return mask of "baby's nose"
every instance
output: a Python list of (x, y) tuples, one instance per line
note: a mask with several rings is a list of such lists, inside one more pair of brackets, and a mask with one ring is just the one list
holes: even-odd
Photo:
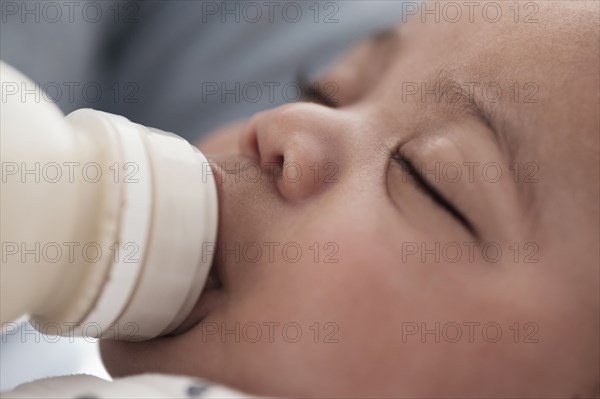
[(278, 188), (284, 197), (291, 201), (301, 201), (321, 192), (339, 180), (348, 144), (343, 135), (345, 122), (336, 115), (336, 111), (316, 104), (299, 103), (284, 106), (258, 114), (250, 120), (242, 138), (242, 151), (248, 155), (257, 156), (264, 165), (277, 168), (281, 175), (276, 179)]

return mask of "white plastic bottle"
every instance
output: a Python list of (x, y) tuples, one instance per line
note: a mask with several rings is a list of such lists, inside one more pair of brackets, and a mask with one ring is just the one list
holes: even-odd
[(205, 243), (214, 243), (217, 231), (218, 205), (215, 182), (209, 163), (201, 153), (180, 137), (136, 124), (122, 117), (88, 109), (78, 110), (64, 117), (56, 105), (47, 101), (34, 84), (5, 63), (0, 63), (1, 96), (0, 121), (2, 178), (0, 218), (1, 222), (0, 317), (3, 326), (25, 314), (29, 315), (33, 326), (44, 333), (130, 340), (143, 340), (168, 333), (177, 327), (189, 313), (203, 289), (212, 261), (212, 253), (204, 253)]

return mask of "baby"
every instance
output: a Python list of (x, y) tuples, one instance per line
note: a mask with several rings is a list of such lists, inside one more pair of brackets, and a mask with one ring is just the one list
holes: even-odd
[(221, 200), (218, 247), (205, 249), (217, 253), (212, 280), (191, 315), (172, 335), (140, 343), (106, 341), (100, 346), (106, 367), (114, 377), (149, 372), (197, 376), (257, 395), (312, 397), (561, 397), (596, 397), (600, 396), (599, 212), (599, 2), (546, 1), (538, 3), (495, 2), (464, 8), (461, 18), (439, 20), (418, 12), (397, 28), (368, 39), (310, 87), (306, 100), (263, 112), (238, 125), (229, 126), (198, 145), (212, 160)]

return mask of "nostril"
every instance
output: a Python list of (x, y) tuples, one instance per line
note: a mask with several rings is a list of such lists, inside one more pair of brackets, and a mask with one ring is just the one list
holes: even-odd
[(284, 165), (285, 159), (283, 155), (280, 155), (275, 157), (275, 162), (277, 166), (281, 169), (283, 169)]
[(263, 160), (264, 168), (269, 171), (271, 180), (271, 181), (279, 183), (281, 177), (283, 173), (285, 159), (283, 155), (279, 155), (272, 158), (272, 160)]

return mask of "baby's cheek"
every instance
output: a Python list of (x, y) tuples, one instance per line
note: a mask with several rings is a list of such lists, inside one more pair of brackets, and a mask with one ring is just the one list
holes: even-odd
[(231, 124), (226, 125), (211, 132), (203, 138), (197, 141), (195, 144), (203, 153), (208, 154), (235, 153), (239, 152), (240, 135), (245, 122), (236, 122)]

